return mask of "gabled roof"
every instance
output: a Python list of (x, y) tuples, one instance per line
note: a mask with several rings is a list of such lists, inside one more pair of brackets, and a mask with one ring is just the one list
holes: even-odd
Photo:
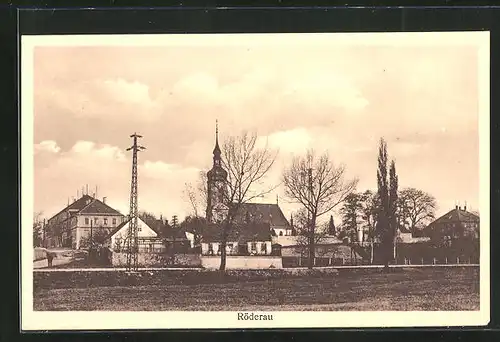
[(121, 213), (114, 209), (97, 199), (93, 199), (93, 201), (80, 211), (79, 214), (96, 214), (103, 215), (101, 214), (110, 215), (122, 215)]
[[(227, 238), (227, 242), (232, 242), (245, 243), (253, 241), (271, 241), (273, 233), (272, 232), (269, 223), (257, 222), (253, 222), (251, 223), (235, 224), (233, 228), (231, 229)], [(203, 227), (202, 242), (221, 242), (222, 227), (220, 225), (210, 224)]]
[(52, 216), (49, 220), (55, 217), (65, 211), (72, 209), (78, 212), (82, 210), (84, 208), (89, 204), (88, 201), (92, 201), (93, 199), (91, 196), (87, 195), (83, 195), (82, 197), (72, 203), (68, 205), (57, 213)]
[(143, 222), (147, 224), (152, 230), (156, 232), (159, 237), (162, 237), (170, 240), (174, 238), (177, 239), (187, 239), (184, 230), (179, 227), (175, 228), (165, 224), (163, 220), (157, 219), (158, 220), (143, 218)]
[(108, 240), (110, 238), (115, 234), (129, 222), (129, 220), (126, 220), (124, 221), (116, 227), (110, 231), (108, 235), (106, 236), (104, 240)]
[(90, 196), (85, 194), (77, 200), (67, 206), (56, 214), (52, 216), (49, 220), (62, 213), (66, 211), (70, 211), (74, 213), (85, 214), (97, 214), (122, 215), (121, 213), (99, 200)]
[[(168, 240), (174, 239), (179, 240), (187, 239), (185, 235), (184, 231), (178, 228), (175, 229), (171, 227), (167, 226), (160, 220), (147, 219), (137, 218), (145, 224), (152, 230), (156, 233), (158, 238), (164, 238)], [(127, 219), (115, 228), (106, 236), (106, 240), (110, 238), (126, 225), (131, 219)]]
[(235, 220), (238, 222), (246, 222), (247, 218), (249, 218), (251, 222), (261, 222), (266, 223), (273, 227), (291, 227), (288, 221), (281, 210), (278, 204), (256, 203), (242, 203), (240, 206), (239, 212)]
[(440, 217), (428, 225), (431, 226), (438, 224), (452, 223), (471, 222), (479, 222), (479, 217), (476, 215), (460, 208), (455, 208)]

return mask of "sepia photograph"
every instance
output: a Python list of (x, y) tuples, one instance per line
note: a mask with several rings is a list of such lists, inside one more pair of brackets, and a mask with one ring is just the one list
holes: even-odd
[(424, 32), (418, 33), (220, 34), (23, 36), (21, 74), (22, 199), (21, 264), (22, 272), (21, 301), (23, 330), (84, 329), (291, 327), (348, 327), (485, 325), (489, 320), (489, 32)]

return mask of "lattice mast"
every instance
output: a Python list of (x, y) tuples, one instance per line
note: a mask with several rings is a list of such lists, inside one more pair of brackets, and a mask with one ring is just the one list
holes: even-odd
[(138, 152), (143, 150), (146, 148), (138, 145), (138, 139), (143, 137), (135, 133), (129, 137), (133, 138), (133, 146), (127, 149), (127, 151), (132, 150), (132, 176), (131, 181), (130, 204), (129, 218), (130, 220), (127, 239), (127, 270), (132, 271), (137, 270), (138, 236), (138, 182), (137, 159)]

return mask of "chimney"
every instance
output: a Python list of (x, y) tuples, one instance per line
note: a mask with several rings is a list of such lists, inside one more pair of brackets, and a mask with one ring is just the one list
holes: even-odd
[(103, 197), (102, 203), (103, 202), (105, 205), (106, 203), (106, 201), (107, 197)]
[(467, 202), (465, 201), (464, 209), (462, 210), (466, 211), (467, 209)]

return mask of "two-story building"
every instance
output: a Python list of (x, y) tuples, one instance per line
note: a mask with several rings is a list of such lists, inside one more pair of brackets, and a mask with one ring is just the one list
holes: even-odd
[(48, 247), (64, 247), (76, 249), (83, 247), (91, 237), (95, 238), (104, 237), (112, 230), (124, 222), (124, 215), (107, 205), (104, 197), (102, 201), (85, 194), (73, 202), (49, 219), (47, 223), (47, 243)]
[(453, 241), (467, 239), (475, 240), (479, 239), (479, 234), (480, 220), (479, 216), (468, 211), (466, 207), (456, 206), (454, 209), (441, 216), (427, 226), (423, 233), (435, 243), (448, 245), (452, 245)]

